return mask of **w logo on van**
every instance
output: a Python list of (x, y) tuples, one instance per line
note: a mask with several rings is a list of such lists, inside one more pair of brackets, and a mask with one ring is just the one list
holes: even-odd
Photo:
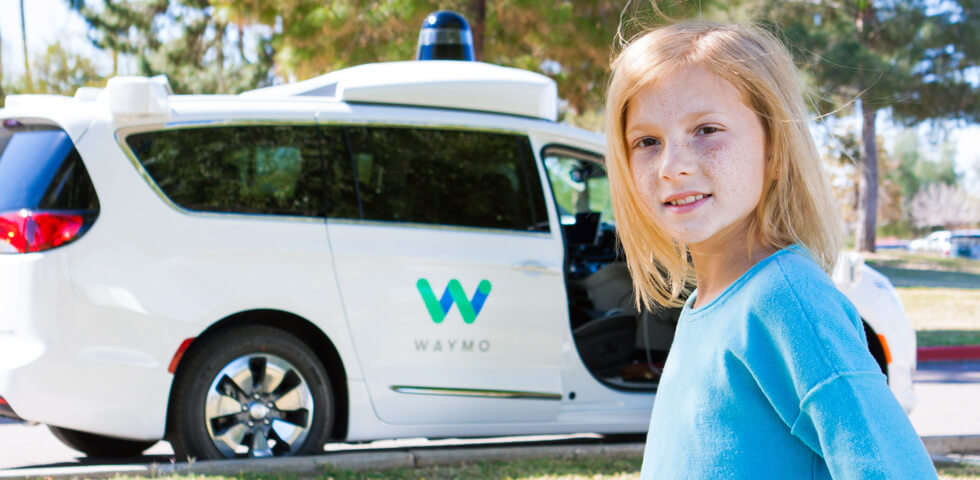
[(442, 322), (455, 302), (466, 324), (472, 324), (481, 310), (491, 290), (491, 283), (487, 280), (482, 280), (477, 287), (472, 299), (468, 299), (459, 281), (455, 279), (450, 280), (442, 295), (441, 299), (437, 300), (429, 283), (424, 277), (417, 281), (417, 287), (434, 323), (438, 324)]

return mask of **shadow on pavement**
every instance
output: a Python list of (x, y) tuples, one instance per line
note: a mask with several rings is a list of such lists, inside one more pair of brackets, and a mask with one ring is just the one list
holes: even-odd
[(973, 289), (980, 288), (980, 274), (961, 272), (942, 271), (904, 267), (887, 266), (881, 262), (867, 261), (868, 265), (885, 275), (897, 287), (927, 287), (950, 288)]
[(174, 457), (171, 455), (152, 455), (148, 456), (125, 458), (90, 458), (82, 456), (76, 457), (76, 461), (72, 462), (62, 462), (13, 467), (6, 469), (8, 471), (14, 471), (28, 469), (70, 467), (112, 465), (164, 464), (169, 464), (174, 462)]
[[(419, 439), (411, 444), (401, 445), (396, 442), (387, 441), (356, 443), (332, 443), (326, 445), (323, 454), (355, 452), (383, 452), (411, 450), (448, 448), (459, 449), (471, 449), (486, 448), (490, 446), (504, 446), (513, 447), (530, 446), (615, 444), (644, 442), (647, 434), (616, 434), (612, 435), (572, 438), (563, 438), (544, 440), (522, 440), (518, 437), (503, 437), (427, 440)], [(71, 461), (10, 467), (5, 471), (14, 471), (30, 469), (113, 465), (168, 464), (178, 462), (173, 455), (145, 455), (140, 457), (130, 458), (90, 458), (82, 456), (76, 457), (75, 461)]]

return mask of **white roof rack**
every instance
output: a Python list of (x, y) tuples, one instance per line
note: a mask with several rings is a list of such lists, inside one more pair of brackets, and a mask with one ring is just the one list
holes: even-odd
[(555, 82), (547, 76), (528, 71), (477, 62), (435, 60), (376, 63), (362, 65), (340, 70), (297, 83), (254, 90), (242, 94), (241, 96), (273, 98), (310, 96), (317, 97), (331, 97), (348, 102), (413, 105), (496, 112), (538, 118), (555, 121), (557, 117), (557, 90)]

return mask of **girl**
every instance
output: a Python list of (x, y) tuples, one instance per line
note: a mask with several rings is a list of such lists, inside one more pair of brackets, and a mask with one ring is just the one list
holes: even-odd
[(641, 479), (750, 479), (937, 478), (927, 453), (868, 350), (859, 315), (828, 277), (840, 249), (841, 230), (830, 190), (807, 125), (805, 109), (791, 57), (774, 36), (758, 28), (703, 23), (682, 23), (641, 34), (615, 59), (607, 101), (608, 163), (615, 215), (636, 290), (646, 309), (658, 304), (677, 305), (690, 281), (698, 286), (687, 298), (662, 376), (651, 419)]

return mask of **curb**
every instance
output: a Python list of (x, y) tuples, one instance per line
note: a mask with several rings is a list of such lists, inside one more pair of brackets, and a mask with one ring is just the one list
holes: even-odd
[(917, 348), (917, 362), (923, 362), (948, 361), (961, 361), (980, 360), (980, 345), (968, 345), (966, 346), (923, 347)]
[(964, 454), (975, 454), (980, 453), (980, 435), (952, 435), (948, 436), (925, 436), (921, 437), (924, 445), (929, 454), (935, 456), (945, 456), (951, 453)]

